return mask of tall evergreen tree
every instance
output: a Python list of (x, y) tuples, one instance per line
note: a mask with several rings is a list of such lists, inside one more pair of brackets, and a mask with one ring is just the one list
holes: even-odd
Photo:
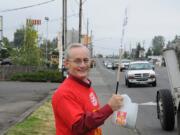
[(139, 58), (139, 54), (141, 49), (141, 45), (139, 41), (136, 48), (135, 58), (137, 58), (135, 59)]
[(25, 29), (23, 26), (21, 29), (17, 29), (15, 33), (14, 34), (14, 45), (17, 49), (18, 48), (22, 47), (24, 43)]
[(165, 44), (165, 40), (163, 36), (155, 36), (152, 41), (152, 45), (153, 55), (157, 55), (155, 56), (159, 55), (162, 55), (162, 50)]
[(148, 48), (146, 55), (146, 59), (148, 56), (152, 56), (152, 52), (151, 48)]

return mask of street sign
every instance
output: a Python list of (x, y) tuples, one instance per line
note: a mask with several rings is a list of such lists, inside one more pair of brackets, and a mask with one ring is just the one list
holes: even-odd
[(91, 42), (91, 37), (87, 35), (82, 35), (82, 39), (80, 40), (82, 40), (82, 44), (85, 44), (83, 45), (88, 46)]
[(41, 20), (39, 19), (26, 19), (26, 24), (35, 25), (41, 25)]

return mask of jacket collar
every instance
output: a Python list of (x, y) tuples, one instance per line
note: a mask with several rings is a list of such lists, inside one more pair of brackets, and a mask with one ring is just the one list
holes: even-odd
[(75, 81), (80, 84), (88, 88), (92, 87), (91, 86), (91, 82), (88, 78), (89, 83), (87, 83), (74, 76), (69, 74), (68, 78)]

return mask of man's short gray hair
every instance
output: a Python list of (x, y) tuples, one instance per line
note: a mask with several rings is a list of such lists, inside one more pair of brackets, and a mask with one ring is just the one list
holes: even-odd
[(87, 47), (80, 43), (74, 43), (70, 44), (67, 48), (65, 52), (64, 58), (67, 59), (70, 57), (70, 50), (73, 48), (79, 48), (84, 47), (88, 49)]

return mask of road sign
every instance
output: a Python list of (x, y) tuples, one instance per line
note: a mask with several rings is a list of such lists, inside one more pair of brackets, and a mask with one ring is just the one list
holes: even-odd
[(39, 19), (27, 19), (26, 22), (26, 24), (35, 25), (41, 25), (41, 20)]

